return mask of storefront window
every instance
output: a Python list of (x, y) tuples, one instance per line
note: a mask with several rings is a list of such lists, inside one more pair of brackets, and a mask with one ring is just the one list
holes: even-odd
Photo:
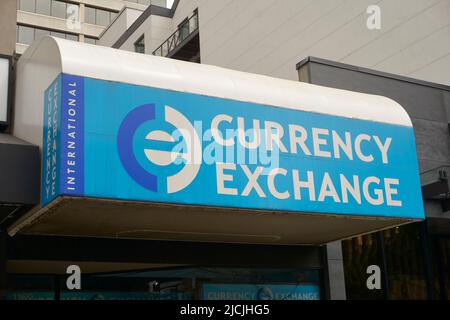
[(436, 260), (437, 260), (435, 272), (436, 274), (435, 281), (435, 285), (436, 291), (440, 294), (436, 294), (439, 298), (444, 299), (450, 299), (450, 238), (438, 238), (436, 242)]
[(379, 290), (369, 290), (366, 283), (368, 277), (367, 268), (372, 265), (382, 266), (381, 260), (380, 250), (376, 234), (367, 235), (358, 237), (348, 240), (342, 242), (345, 278), (347, 295), (347, 299), (351, 300), (368, 299), (383, 299), (385, 295), (383, 289)]
[[(319, 300), (321, 295), (319, 270), (279, 269), (212, 268), (191, 267), (157, 269), (135, 272), (128, 272), (105, 275), (87, 275), (82, 278), (82, 290), (72, 291), (65, 289), (64, 277), (48, 277), (30, 276), (26, 278), (14, 276), (10, 276), (12, 286), (8, 294), (8, 299), (19, 300), (57, 299), (68, 300), (201, 300)], [(57, 283), (59, 290), (54, 290), (53, 284)]]
[[(425, 258), (423, 254), (424, 250), (421, 231), (422, 223), (414, 223), (405, 226), (389, 229), (382, 232), (355, 238), (350, 240), (342, 241), (343, 248), (346, 288), (348, 299), (428, 299), (427, 282), (425, 271)], [(380, 267), (382, 275), (386, 277), (386, 281), (382, 278), (382, 288), (369, 290), (366, 283), (369, 276), (366, 272), (369, 265), (376, 265)], [(387, 270), (383, 270), (384, 261)]]
[(35, 10), (36, 4), (35, 0), (18, 0), (18, 9), (24, 11), (30, 12), (34, 12)]
[(387, 272), (389, 284), (389, 295), (391, 299), (427, 299), (427, 287), (424, 269), (424, 262), (423, 251), (421, 241), (420, 229), (421, 225), (417, 223), (401, 227), (390, 229), (383, 232), (388, 273)]
[(67, 4), (63, 2), (57, 1), (52, 1), (52, 16), (61, 18), (65, 19), (66, 17), (66, 8)]
[(143, 34), (134, 45), (135, 47), (135, 52), (140, 53), (145, 53), (145, 39)]
[(19, 43), (29, 45), (33, 43), (34, 39), (34, 29), (30, 27), (24, 26), (18, 26), (18, 39), (17, 39)]
[(50, 35), (50, 31), (41, 29), (35, 29), (35, 40), (37, 40), (47, 35)]
[(22, 44), (31, 45), (34, 41), (39, 39), (46, 35), (50, 35), (56, 37), (70, 40), (74, 41), (78, 41), (78, 35), (73, 34), (47, 30), (46, 29), (34, 28), (26, 26), (18, 25), (17, 28), (17, 42)]
[(66, 3), (66, 2), (55, 0), (18, 0), (18, 10), (34, 13), (65, 19), (74, 14), (74, 9), (68, 10), (69, 6), (73, 8), (79, 6), (76, 4)]
[(8, 290), (6, 294), (6, 300), (54, 300), (56, 291), (56, 281), (54, 276), (40, 275), (8, 275)]

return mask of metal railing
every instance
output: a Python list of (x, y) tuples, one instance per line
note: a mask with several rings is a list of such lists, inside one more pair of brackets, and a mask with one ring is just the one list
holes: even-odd
[(198, 14), (196, 11), (194, 14), (183, 22), (172, 35), (170, 35), (154, 52), (153, 50), (153, 55), (160, 56), (167, 56), (174, 50), (187, 38), (194, 32), (198, 30), (199, 26), (198, 21)]

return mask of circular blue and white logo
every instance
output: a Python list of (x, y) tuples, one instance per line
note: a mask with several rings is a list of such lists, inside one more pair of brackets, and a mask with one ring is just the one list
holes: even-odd
[(160, 168), (169, 166), (177, 161), (177, 159), (182, 159), (184, 164), (182, 169), (173, 174), (167, 176), (165, 179), (166, 190), (162, 190), (162, 186), (158, 185), (158, 173), (161, 171), (152, 172), (140, 162), (133, 146), (134, 141), (137, 137), (136, 132), (141, 129), (144, 123), (151, 122), (156, 122), (156, 109), (154, 104), (146, 104), (138, 107), (129, 112), (121, 123), (118, 133), (117, 142), (119, 157), (122, 164), (129, 176), (141, 186), (153, 192), (165, 192), (169, 194), (178, 192), (184, 189), (192, 183), (198, 174), (202, 161), (202, 150), (201, 141), (195, 129), (189, 120), (180, 112), (169, 106), (164, 106), (164, 121), (175, 128), (172, 134), (166, 131), (157, 129), (149, 131), (142, 139), (158, 143), (175, 143), (174, 133), (177, 133), (182, 139), (186, 147), (183, 151), (165, 150), (154, 148), (147, 148), (137, 151), (143, 153), (147, 161)]

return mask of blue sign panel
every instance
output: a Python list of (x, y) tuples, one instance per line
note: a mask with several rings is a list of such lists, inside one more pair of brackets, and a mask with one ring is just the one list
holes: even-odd
[[(83, 78), (62, 74), (60, 117), (61, 134), (59, 151), (60, 163), (59, 172), (60, 194), (102, 198), (197, 205), (300, 212), (393, 217), (420, 219), (424, 217), (413, 131), (411, 127), (348, 118), (265, 105), (88, 78)], [(43, 196), (43, 205), (54, 199)]]
[(319, 286), (315, 285), (300, 284), (296, 285), (264, 284), (259, 285), (253, 284), (204, 284), (202, 288), (202, 296), (203, 300), (320, 300), (320, 291)]

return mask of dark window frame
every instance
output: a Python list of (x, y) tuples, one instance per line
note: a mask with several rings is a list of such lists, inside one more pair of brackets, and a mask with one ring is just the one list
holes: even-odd
[[(134, 42), (134, 51), (137, 53), (141, 53), (145, 54), (145, 34), (142, 34), (138, 39), (138, 40)], [(139, 51), (138, 47), (143, 49), (143, 51)]]

